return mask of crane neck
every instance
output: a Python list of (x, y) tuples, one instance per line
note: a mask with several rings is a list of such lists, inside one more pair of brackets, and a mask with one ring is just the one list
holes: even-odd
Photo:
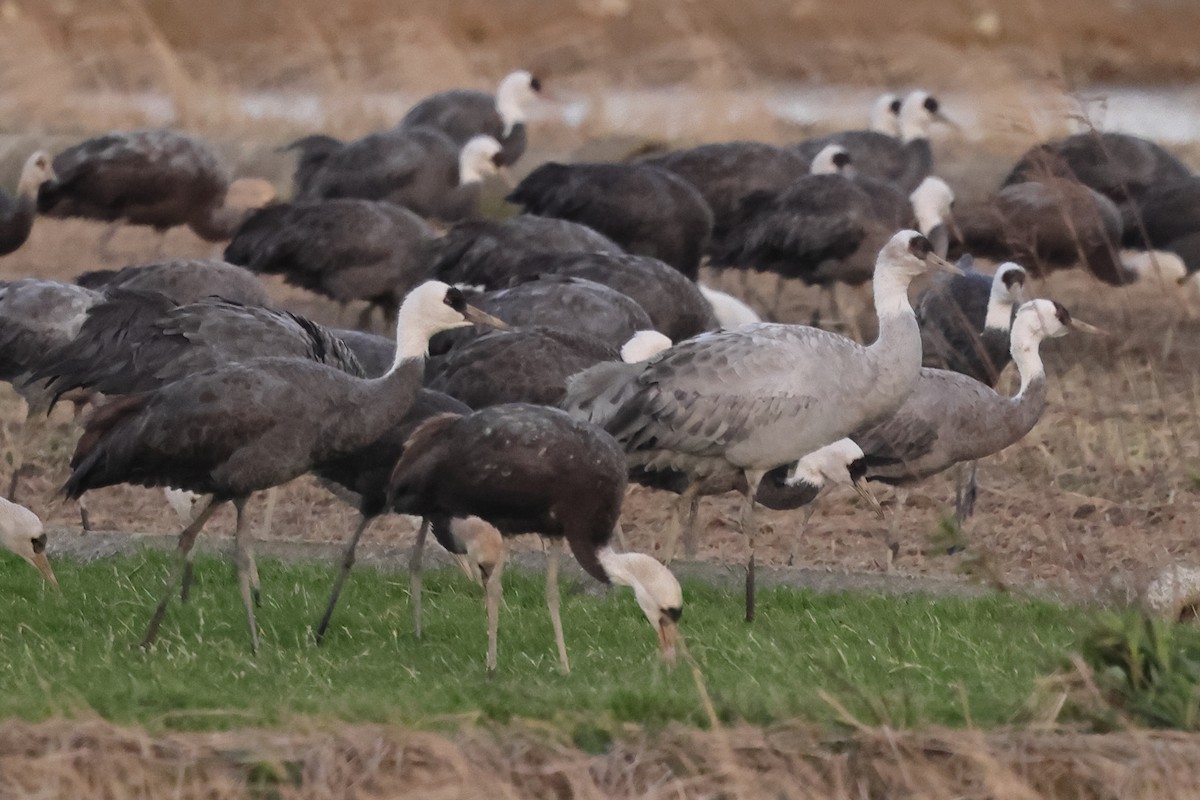
[(1012, 299), (991, 297), (988, 302), (984, 328), (1006, 332), (1010, 330), (1014, 304)]
[(1014, 336), (1011, 346), (1011, 354), (1019, 372), (1021, 379), (1020, 388), (1016, 396), (1018, 400), (1029, 391), (1031, 386), (1041, 382), (1044, 386), (1045, 371), (1039, 350), (1040, 340), (1032, 337)]
[(889, 269), (877, 269), (873, 281), (873, 291), (874, 303), (880, 326), (880, 333), (874, 344), (884, 341), (884, 326), (886, 320), (914, 316), (914, 312), (908, 297), (908, 289), (912, 279), (906, 276)]

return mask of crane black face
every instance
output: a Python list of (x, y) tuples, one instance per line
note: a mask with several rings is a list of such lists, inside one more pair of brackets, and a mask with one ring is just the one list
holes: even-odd
[(467, 306), (466, 298), (461, 290), (455, 287), (452, 287), (447, 290), (444, 300), (445, 304), (460, 313), (464, 313)]
[(860, 458), (850, 463), (847, 468), (852, 482), (865, 479), (867, 472), (867, 464), (865, 458)]
[(832, 161), (837, 168), (842, 169), (851, 163), (851, 158), (848, 152), (838, 152), (834, 154)]
[(1014, 286), (1024, 286), (1025, 280), (1025, 273), (1017, 270), (1012, 270), (1002, 275), (1002, 280), (1007, 289), (1012, 290)]
[(937, 114), (939, 110), (939, 103), (936, 98), (930, 96), (925, 99), (923, 104), (924, 108), (931, 114)]
[(933, 247), (929, 240), (923, 235), (916, 235), (909, 239), (908, 248), (911, 254), (924, 261), (929, 254), (933, 252)]
[(889, 109), (894, 115), (899, 115), (902, 104), (901, 98), (897, 98), (892, 101), (889, 105)]
[(34, 553), (39, 554), (44, 553), (46, 549), (48, 539), (47, 534), (43, 532), (42, 534), (37, 537), (31, 539), (31, 545)]
[(1058, 302), (1054, 301), (1055, 312), (1057, 320), (1065, 327), (1069, 327), (1071, 324), (1071, 317), (1067, 309)]
[(538, 77), (532, 76), (530, 82), (530, 88), (535, 92), (541, 92), (542, 88), (542, 83)]

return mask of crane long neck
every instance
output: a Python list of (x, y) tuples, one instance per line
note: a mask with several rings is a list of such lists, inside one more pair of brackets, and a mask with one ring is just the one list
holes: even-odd
[(428, 332), (420, 327), (412, 324), (405, 324), (410, 322), (405, 316), (402, 309), (400, 313), (397, 328), (396, 349), (393, 363), (385, 377), (397, 371), (405, 361), (412, 359), (422, 360), (427, 357), (430, 336)]
[(1036, 384), (1040, 383), (1044, 385), (1045, 374), (1043, 362), (1039, 351), (1040, 339), (1031, 335), (1028, 331), (1021, 329), (1013, 332), (1011, 348), (1011, 354), (1020, 374), (1021, 382), (1016, 398), (1020, 399)]
[(984, 328), (1008, 332), (1011, 326), (1013, 304), (1011, 300), (992, 297), (988, 302)]

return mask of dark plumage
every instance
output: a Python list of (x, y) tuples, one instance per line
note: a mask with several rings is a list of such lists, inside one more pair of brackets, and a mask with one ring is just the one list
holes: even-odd
[[(496, 526), (506, 536), (531, 532), (565, 541), (584, 570), (601, 582), (631, 585), (644, 614), (656, 629), (665, 655), (672, 658), (675, 624), (682, 611), (682, 595), (677, 582), (666, 568), (646, 555), (613, 552), (609, 543), (619, 519), (626, 483), (625, 456), (615, 441), (602, 431), (559, 410), (534, 405), (514, 404), (490, 407), (465, 416), (446, 415), (429, 419), (412, 435), (392, 476), (390, 488), (396, 509), (423, 515), (478, 516)], [(499, 597), (489, 592), (489, 667), (494, 668), (494, 646)], [(557, 612), (557, 585), (547, 587), (556, 633), (562, 631)], [(560, 655), (566, 668), (565, 648), (560, 641)]]
[(490, 135), (502, 145), (502, 164), (513, 165), (526, 150), (527, 137), (525, 119), (528, 108), (541, 91), (541, 81), (526, 71), (515, 71), (502, 80), (495, 95), (475, 90), (454, 89), (437, 93), (422, 100), (406, 113), (399, 127), (429, 127), (439, 130), (461, 146), (476, 135)]
[(620, 360), (618, 349), (593, 337), (575, 332), (538, 327), (488, 333), (453, 348), (448, 353), (430, 359), (426, 368), (426, 386), (455, 397), (475, 409), (506, 403), (521, 402), (552, 406), (559, 406), (566, 395), (566, 384), (569, 377), (602, 361)]
[(1138, 198), (1146, 191), (1162, 183), (1191, 177), (1191, 172), (1182, 162), (1154, 142), (1127, 134), (1090, 131), (1037, 145), (1020, 158), (1002, 184), (1008, 186), (1051, 178), (1073, 179), (1119, 203)]
[(989, 199), (956, 208), (954, 216), (958, 230), (950, 251), (952, 258), (967, 252), (975, 256), (999, 261), (1010, 260), (1020, 263), (1036, 275), (1080, 264), (1103, 282), (1115, 285), (1127, 284), (1136, 277), (1120, 262), (1120, 250), (1123, 226), (1119, 210), (1107, 197), (1072, 180), (1050, 179), (1044, 182), (1030, 182), (1007, 185)]
[(968, 376), (990, 387), (995, 387), (1000, 375), (1011, 359), (1009, 338), (1011, 317), (1015, 308), (1024, 298), (1025, 271), (1016, 264), (1006, 263), (998, 267), (994, 276), (982, 274), (968, 267), (960, 260), (961, 275), (936, 277), (931, 286), (920, 295), (916, 307), (917, 320), (922, 332), (923, 366), (954, 371)]
[(532, 256), (546, 254), (581, 253), (600, 252), (618, 254), (623, 252), (619, 246), (601, 234), (586, 226), (563, 220), (526, 215), (519, 215), (503, 221), (483, 220), (463, 221), (452, 227), (446, 235), (434, 241), (429, 248), (428, 276), (455, 285), (467, 285), (489, 290), (506, 288), (534, 274), (524, 271), (522, 264)]
[(329, 157), (343, 148), (346, 144), (342, 140), (326, 135), (309, 135), (296, 140), (280, 148), (280, 152), (297, 152), (297, 160), (293, 175), (293, 193), (298, 196), (302, 188), (309, 185), (317, 172)]
[(521, 271), (533, 274), (580, 278), (603, 284), (633, 299), (648, 315), (654, 328), (676, 342), (718, 327), (712, 308), (701, 293), (696, 283), (658, 259), (647, 256), (594, 252), (590, 253), (547, 254), (530, 257), (521, 263)]
[(180, 304), (193, 303), (208, 297), (217, 297), (235, 303), (252, 306), (267, 306), (270, 302), (265, 288), (256, 276), (241, 267), (218, 260), (198, 259), (177, 259), (130, 266), (117, 270), (100, 270), (82, 273), (75, 280), (81, 286), (99, 291), (122, 289), (161, 294)]
[(71, 461), (72, 473), (63, 490), (68, 497), (78, 497), (89, 490), (120, 483), (175, 487), (213, 496), (213, 500), (181, 535), (178, 564), (143, 642), (153, 642), (169, 599), (182, 575), (193, 540), (219, 503), (233, 501), (238, 511), (238, 572), (254, 648), (258, 642), (251, 599), (251, 558), (245, 538), (244, 504), (252, 493), (285, 483), (328, 461), (366, 447), (402, 421), (420, 388), (426, 342), (433, 333), (485, 318), (467, 305), (459, 291), (432, 281), (411, 292), (399, 314), (397, 355), (392, 371), (377, 379), (361, 379), (324, 364), (297, 358), (269, 358), (230, 364), (190, 375), (149, 392), (116, 397), (99, 409), (88, 422)]
[(246, 213), (243, 209), (224, 208), (225, 197), (231, 181), (231, 173), (207, 144), (196, 138), (166, 129), (111, 133), (85, 141), (59, 153), (53, 160), (54, 178), (42, 184), (38, 193), (38, 211), (51, 217), (73, 217), (150, 226), (160, 231), (185, 224), (206, 241), (227, 240)]
[(361, 365), (367, 377), (378, 377), (384, 374), (391, 366), (394, 359), (395, 341), (387, 337), (363, 331), (339, 328), (329, 330), (332, 334), (340, 338), (353, 353)]
[[(1189, 177), (1165, 181), (1142, 191), (1135, 201), (1122, 208), (1126, 218), (1124, 236), (1124, 245), (1174, 253), (1178, 256), (1187, 275), (1200, 271), (1200, 178)], [(1181, 281), (1184, 276), (1176, 275)]]
[(672, 172), (644, 164), (569, 164), (547, 163), (530, 173), (508, 197), (508, 201), (520, 205), (528, 213), (574, 221), (594, 228), (631, 253), (653, 256), (674, 267), (693, 280), (697, 277), (700, 260), (706, 249), (713, 228), (713, 215), (702, 195), (690, 184)]
[(353, 199), (342, 199), (277, 205), (258, 211), (244, 222), (225, 251), (225, 258), (254, 272), (283, 275), (286, 281), (344, 303), (363, 299), (370, 304), (363, 316), (378, 306), (390, 328), (403, 296), (425, 277), (425, 251), (435, 232), (426, 222), (412, 212), (393, 204)]
[(872, 130), (853, 130), (839, 132), (803, 141), (795, 146), (796, 151), (809, 163), (826, 146), (834, 144), (844, 146), (859, 176), (889, 183), (906, 195), (915, 189), (932, 171), (933, 156), (929, 140), (930, 127), (934, 121), (949, 122), (942, 113), (938, 100), (924, 91), (914, 91), (905, 97), (898, 112), (901, 137)]
[(326, 199), (351, 198), (388, 202), (405, 207), (419, 215), (449, 222), (478, 215), (479, 185), (485, 176), (494, 174), (498, 165), (500, 145), (489, 137), (475, 138), (461, 146), (439, 131), (428, 128), (400, 128), (371, 134), (348, 143), (326, 155), (322, 163), (309, 174), (305, 183), (297, 186), (296, 198), (307, 201)]
[[(543, 326), (590, 336), (618, 349), (638, 331), (653, 329), (653, 324), (648, 315), (634, 300), (611, 288), (588, 280), (550, 275), (506, 289), (469, 296), (473, 304), (515, 327)], [(475, 336), (474, 331), (442, 334), (431, 343), (431, 353), (439, 354)]]
[(719, 251), (731, 225), (737, 216), (742, 198), (756, 192), (779, 193), (810, 172), (811, 155), (807, 159), (794, 150), (752, 141), (707, 144), (645, 159), (641, 163), (665, 169), (679, 176), (695, 187), (708, 204), (713, 214), (712, 243)]
[(55, 395), (81, 387), (112, 395), (148, 392), (182, 378), (223, 366), (263, 358), (295, 358), (322, 364), (353, 376), (364, 377), (364, 370), (344, 341), (323, 327), (294, 314), (212, 298), (180, 305), (164, 295), (116, 289), (87, 311), (85, 321), (71, 341), (61, 345), (36, 375), (49, 381), (48, 386)]

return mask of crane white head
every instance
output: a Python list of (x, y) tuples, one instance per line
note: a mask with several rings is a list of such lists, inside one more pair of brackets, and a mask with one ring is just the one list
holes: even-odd
[(842, 145), (832, 144), (825, 147), (814, 157), (810, 167), (810, 173), (815, 175), (824, 174), (844, 174), (848, 177), (852, 176), (854, 171), (850, 154)]
[(929, 138), (931, 128), (934, 122), (940, 122), (957, 129), (958, 125), (951, 120), (941, 111), (939, 101), (932, 95), (922, 90), (916, 90), (908, 94), (902, 101), (898, 116), (900, 135), (905, 142)]
[(702, 294), (711, 307), (718, 322), (723, 329), (732, 329), (747, 324), (755, 324), (762, 321), (758, 314), (740, 299), (721, 291), (713, 289), (702, 284), (697, 284)]
[(873, 289), (876, 313), (881, 319), (889, 315), (913, 313), (907, 296), (908, 288), (913, 279), (928, 272), (939, 270), (955, 274), (962, 274), (960, 270), (937, 254), (931, 241), (918, 231), (903, 230), (893, 235), (879, 253), (874, 270)]
[(985, 323), (985, 328), (992, 328), (1000, 330), (1008, 330), (1011, 323), (1013, 307), (1025, 302), (1025, 285), (1027, 274), (1024, 268), (1014, 262), (1006, 262), (998, 266), (994, 275), (990, 292)]
[(638, 363), (649, 359), (672, 346), (670, 338), (656, 330), (643, 330), (635, 333), (622, 347), (620, 353), (622, 361), (626, 363)]
[(48, 583), (57, 589), (58, 583), (46, 555), (47, 536), (37, 515), (21, 506), (0, 497), (0, 545), (23, 559), (37, 569)]
[(23, 166), (18, 183), (17, 191), (19, 195), (27, 197), (36, 197), (38, 189), (45, 182), (55, 180), (57, 176), (53, 168), (51, 156), (46, 152), (39, 150), (30, 155)]
[(496, 93), (496, 107), (505, 125), (504, 136), (508, 135), (516, 124), (525, 122), (533, 106), (541, 96), (542, 84), (537, 77), (525, 70), (517, 70), (502, 78)]
[(878, 96), (872, 105), (870, 115), (870, 129), (874, 131), (898, 138), (900, 135), (899, 116), (902, 100), (896, 93), (887, 92)]
[(1092, 334), (1104, 334), (1101, 330), (1077, 319), (1073, 319), (1065, 307), (1058, 303), (1047, 299), (1037, 299), (1021, 304), (1014, 320), (1010, 337), (1010, 351), (1021, 377), (1021, 394), (1038, 377), (1045, 373), (1039, 352), (1039, 345), (1043, 339), (1061, 337), (1071, 330)]
[(459, 184), (464, 185), (481, 182), (487, 177), (503, 173), (502, 147), (494, 137), (481, 135), (469, 139), (460, 152), (459, 161)]
[(502, 534), (491, 524), (476, 516), (470, 516), (463, 518), (452, 518), (449, 523), (451, 533), (455, 539), (463, 544), (466, 552), (461, 555), (455, 553), (454, 558), (466, 576), (478, 585), (486, 587), (489, 581), (502, 570), (507, 556)]
[(909, 199), (920, 230), (932, 243), (937, 254), (944, 257), (949, 248), (949, 227), (952, 222), (952, 211), (955, 199), (954, 192), (944, 180), (934, 176), (927, 176), (910, 195)]
[(468, 304), (462, 290), (439, 281), (428, 281), (415, 287), (405, 298), (399, 310), (397, 321), (397, 352), (393, 372), (404, 359), (422, 357), (427, 354), (429, 338), (443, 331), (478, 324), (497, 329), (504, 329), (508, 327), (503, 321)]
[(667, 567), (648, 555), (636, 553), (617, 553), (606, 547), (597, 554), (600, 562), (612, 583), (632, 587), (639, 606), (648, 620), (657, 632), (662, 655), (668, 665), (673, 666), (676, 659), (676, 647), (679, 637), (677, 625), (682, 613), (683, 600), (681, 588), (677, 580)]
[(835, 486), (850, 486), (866, 501), (871, 509), (882, 519), (883, 515), (881, 504), (867, 486), (865, 455), (860, 446), (848, 438), (843, 438), (805, 456), (796, 463), (785, 481), (789, 487), (804, 483), (823, 489)]

